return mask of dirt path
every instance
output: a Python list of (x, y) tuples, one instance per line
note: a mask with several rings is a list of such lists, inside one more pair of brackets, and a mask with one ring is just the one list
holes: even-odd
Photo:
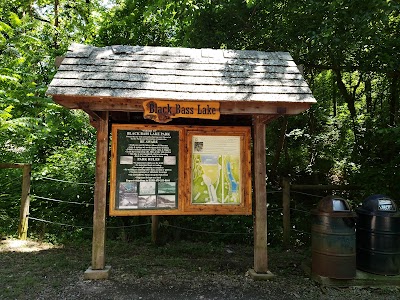
[(270, 268), (277, 277), (270, 281), (254, 281), (246, 275), (246, 271), (252, 264), (252, 247), (239, 245), (215, 245), (200, 243), (181, 242), (161, 247), (155, 247), (146, 243), (114, 243), (107, 245), (107, 263), (112, 266), (112, 272), (109, 280), (101, 281), (83, 281), (83, 273), (90, 263), (90, 245), (71, 245), (60, 247), (32, 242), (23, 245), (7, 240), (0, 242), (0, 299), (7, 299), (149, 299), (172, 299), (176, 300), (191, 299), (209, 300), (214, 299), (244, 299), (248, 300), (269, 299), (370, 299), (399, 299), (400, 289), (392, 287), (380, 288), (331, 288), (321, 287), (306, 276), (300, 267), (301, 262), (307, 257), (307, 250), (285, 251), (270, 248)]

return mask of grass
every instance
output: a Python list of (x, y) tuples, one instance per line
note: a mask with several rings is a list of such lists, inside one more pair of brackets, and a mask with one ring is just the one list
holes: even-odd
[[(30, 241), (23, 242), (18, 240), (10, 239), (0, 241), (0, 277), (0, 295), (2, 299), (21, 299), (27, 294), (35, 294), (46, 288), (46, 286), (55, 287), (63, 285), (67, 281), (65, 277), (72, 273), (78, 269), (84, 269), (83, 261), (89, 259), (90, 252), (86, 255), (79, 255), (80, 252), (73, 248), (65, 248), (49, 244)], [(81, 253), (86, 253), (86, 250)]]
[[(269, 269), (279, 278), (278, 283), (265, 284), (249, 281), (244, 276), (247, 270), (253, 266), (253, 247), (249, 245), (228, 245), (221, 243), (208, 243), (181, 241), (158, 247), (146, 240), (136, 240), (132, 242), (114, 241), (106, 241), (106, 264), (112, 266), (110, 281), (102, 283), (98, 282), (84, 282), (83, 272), (89, 267), (91, 260), (91, 241), (69, 242), (63, 245), (55, 245), (31, 241), (23, 242), (11, 239), (0, 240), (0, 299), (56, 299), (69, 294), (68, 292), (77, 290), (83, 293), (97, 292), (100, 287), (109, 293), (101, 299), (109, 299), (114, 297), (116, 291), (129, 293), (138, 289), (161, 289), (165, 286), (174, 286), (178, 289), (189, 286), (200, 288), (199, 293), (203, 293), (210, 288), (216, 287), (214, 293), (218, 292), (219, 287), (226, 287), (227, 291), (241, 286), (248, 293), (258, 293), (257, 291), (268, 291), (271, 287), (279, 291), (290, 287), (294, 295), (303, 295), (305, 299), (310, 298), (321, 297), (319, 289), (305, 276), (299, 265), (310, 255), (308, 248), (287, 250), (269, 247), (268, 252)], [(398, 287), (388, 290), (380, 289), (375, 291), (363, 290), (369, 298), (373, 295), (378, 297), (387, 294), (389, 300), (392, 295), (397, 295)], [(343, 294), (352, 290), (343, 291), (327, 289), (329, 293), (338, 294), (338, 299), (343, 299)], [(213, 285), (216, 279), (218, 285)], [(74, 295), (82, 295), (78, 292)]]
[[(108, 244), (107, 251), (113, 255), (109, 258), (114, 269), (119, 269), (125, 272), (132, 272), (136, 275), (141, 276), (154, 272), (161, 272), (172, 269), (178, 272), (181, 270), (193, 272), (205, 271), (210, 272), (217, 272), (225, 268), (226, 264), (231, 264), (231, 268), (226, 269), (226, 272), (233, 273), (244, 273), (247, 268), (251, 267), (252, 259), (252, 250), (247, 246), (241, 246), (237, 245), (228, 247), (236, 250), (227, 249), (224, 244), (216, 245), (209, 243), (188, 242), (184, 241), (177, 242), (159, 247), (155, 246), (150, 243), (142, 241), (138, 241), (133, 243), (112, 242)], [(232, 251), (231, 256), (226, 250)], [(241, 251), (246, 247), (247, 251)]]
[[(252, 265), (252, 248), (248, 246), (235, 245), (229, 246), (222, 244), (187, 242), (183, 241), (158, 247), (145, 240), (138, 240), (134, 242), (106, 241), (106, 263), (111, 265), (114, 278), (124, 277), (139, 278), (156, 274), (164, 274), (168, 275), (182, 273), (197, 274), (207, 272), (213, 273), (220, 272), (227, 274), (243, 274)], [(91, 262), (91, 241), (58, 245), (36, 242), (31, 240), (26, 242), (13, 239), (0, 240), (0, 299), (24, 299), (25, 295), (36, 295), (47, 289), (56, 289), (83, 278), (83, 273), (89, 266)]]

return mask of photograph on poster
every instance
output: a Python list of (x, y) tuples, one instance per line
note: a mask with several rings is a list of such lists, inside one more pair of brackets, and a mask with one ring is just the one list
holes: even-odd
[(121, 156), (120, 159), (120, 164), (122, 165), (133, 164), (133, 156)]
[(139, 189), (140, 195), (155, 195), (156, 193), (156, 182), (140, 182), (139, 185)]
[(135, 182), (121, 182), (119, 186), (119, 193), (120, 197), (119, 200), (119, 208), (122, 209), (137, 209), (139, 200), (137, 192), (137, 183)]
[(137, 182), (121, 182), (119, 186), (119, 192), (122, 193), (137, 193)]
[(139, 196), (139, 203), (138, 208), (141, 209), (155, 208), (156, 206), (156, 195), (152, 195), (144, 196), (140, 195), (142, 196)]
[(176, 156), (164, 156), (163, 160), (163, 164), (166, 165), (176, 165)]
[(157, 198), (157, 207), (160, 208), (175, 208), (176, 206), (175, 195), (158, 195)]
[(158, 185), (158, 194), (175, 194), (176, 192), (176, 182), (159, 182)]

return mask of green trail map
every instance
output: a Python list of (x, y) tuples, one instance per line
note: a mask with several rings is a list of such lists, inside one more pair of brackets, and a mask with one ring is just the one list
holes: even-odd
[(213, 137), (212, 141), (207, 136), (198, 136), (194, 138), (192, 162), (192, 204), (240, 204), (240, 172), (240, 154), (239, 156), (240, 140), (236, 137)]

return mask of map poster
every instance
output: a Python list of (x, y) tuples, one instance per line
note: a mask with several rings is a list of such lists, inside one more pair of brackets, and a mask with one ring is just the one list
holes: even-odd
[(241, 203), (242, 180), (241, 179), (241, 157), (240, 153), (241, 140), (241, 136), (232, 136), (226, 135), (222, 136), (212, 135), (193, 135), (192, 140), (192, 183), (191, 204), (213, 205), (218, 204), (228, 205), (232, 204), (237, 205)]
[(120, 210), (155, 210), (176, 209), (178, 204), (178, 190), (179, 138), (179, 130), (166, 130), (146, 128), (140, 129), (126, 129), (121, 128), (113, 132), (117, 134), (117, 141), (115, 159), (116, 168), (115, 177), (115, 209)]

